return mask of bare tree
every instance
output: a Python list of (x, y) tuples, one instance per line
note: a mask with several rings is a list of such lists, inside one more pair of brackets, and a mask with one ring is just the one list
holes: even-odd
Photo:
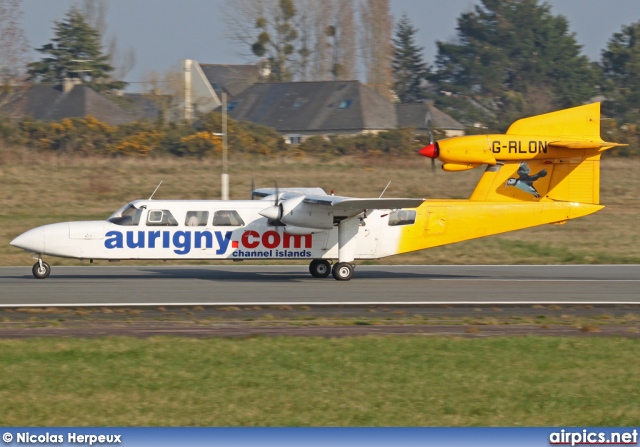
[(98, 32), (100, 36), (104, 37), (106, 35), (107, 27), (107, 20), (106, 20), (108, 9), (107, 3), (103, 0), (81, 0), (75, 5), (78, 10), (84, 17), (88, 24)]
[[(227, 39), (241, 46), (244, 50), (243, 55), (250, 58), (263, 55), (271, 61), (272, 69), (278, 70), (277, 62), (286, 59), (286, 67), (296, 80), (356, 79), (356, 29), (354, 17), (354, 0), (294, 0), (286, 2), (282, 0), (227, 0), (223, 13), (225, 19)], [(278, 36), (286, 35), (288, 31), (294, 31), (296, 38), (289, 43), (293, 51), (283, 57), (277, 43), (282, 40)], [(296, 12), (289, 23), (283, 20), (284, 3), (289, 3)], [(271, 54), (266, 53), (272, 49), (277, 49)], [(279, 47), (286, 47), (287, 42)]]
[(313, 80), (350, 79), (356, 79), (357, 75), (356, 62), (356, 26), (354, 22), (354, 0), (326, 0), (322, 2), (298, 0), (300, 14), (306, 13), (311, 19), (311, 27), (313, 31), (309, 34), (313, 40), (312, 47), (314, 51), (311, 55), (309, 78)]
[(317, 2), (317, 0), (296, 0), (297, 18), (295, 22), (295, 26), (298, 31), (299, 37), (299, 46), (298, 53), (299, 59), (295, 78), (301, 81), (313, 80), (313, 75), (314, 43), (315, 38), (314, 31), (314, 25), (316, 18), (316, 13), (317, 7), (323, 2)]
[(107, 22), (108, 8), (108, 4), (106, 0), (77, 0), (75, 5), (85, 19), (93, 28), (97, 30), (101, 38), (103, 46), (107, 48), (106, 54), (109, 56), (109, 62), (114, 68), (112, 78), (118, 80), (122, 80), (134, 68), (136, 61), (136, 54), (134, 48), (130, 46), (127, 50), (121, 51), (119, 50), (116, 36), (111, 36), (107, 41), (107, 30), (108, 26)]
[(310, 7), (312, 8), (311, 13), (314, 18), (313, 25), (314, 50), (311, 65), (311, 80), (324, 81), (331, 79), (331, 45), (328, 38), (327, 31), (331, 25), (332, 21), (332, 0), (328, 0), (325, 2), (311, 2)]
[[(22, 15), (21, 6), (21, 0), (0, 0), (0, 79), (2, 91), (0, 91), (0, 106), (4, 109), (2, 113), (13, 114), (20, 113), (21, 104), (25, 87), (27, 54), (28, 48), (28, 42), (24, 32), (20, 25), (20, 20)], [(5, 108), (6, 104), (11, 104), (12, 108)]]
[(117, 44), (117, 36), (112, 36), (109, 41), (108, 47), (108, 54), (110, 57), (110, 62), (114, 67), (113, 78), (118, 79), (124, 79), (129, 72), (134, 68), (137, 60), (135, 51), (133, 47), (130, 47), (126, 50), (120, 51)]
[(239, 46), (241, 50), (241, 55), (247, 57), (255, 57), (251, 50), (251, 47), (259, 34), (259, 32), (256, 27), (257, 20), (265, 15), (265, 11), (271, 7), (275, 0), (228, 0), (223, 5), (221, 10), (226, 28), (225, 33), (226, 39)]
[(306, 53), (301, 51), (299, 33), (296, 25), (299, 18), (294, 0), (228, 0), (222, 11), (227, 28), (227, 38), (250, 52), (243, 54), (250, 55), (268, 61), (270, 70), (269, 79), (276, 81), (284, 81), (289, 80), (300, 71), (300, 56)]
[(160, 112), (163, 119), (168, 120), (178, 120), (184, 118), (184, 100), (185, 96), (184, 79), (184, 74), (179, 66), (174, 66), (162, 74), (155, 71), (146, 72), (142, 77), (142, 88), (145, 92), (145, 96)]
[(361, 4), (361, 21), (363, 29), (361, 41), (361, 49), (365, 65), (367, 84), (374, 90), (387, 98), (391, 99), (391, 89), (393, 84), (392, 63), (393, 54), (392, 37), (392, 20), (389, 10), (389, 0), (363, 0)]
[(354, 20), (354, 15), (353, 0), (337, 0), (334, 18), (334, 32), (332, 48), (332, 63), (331, 72), (334, 79), (340, 79), (344, 80), (356, 78), (356, 30)]

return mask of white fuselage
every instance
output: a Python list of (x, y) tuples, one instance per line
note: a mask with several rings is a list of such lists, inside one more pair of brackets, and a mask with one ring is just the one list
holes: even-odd
[[(137, 213), (133, 222), (112, 216), (109, 220), (56, 223), (29, 230), (12, 241), (12, 245), (37, 254), (83, 259), (124, 260), (131, 259), (186, 260), (305, 259), (339, 259), (339, 232), (337, 224), (330, 229), (317, 229), (291, 226), (291, 234), (287, 232), (287, 227), (269, 225), (269, 220), (258, 213), (270, 205), (263, 200), (223, 201), (190, 201), (140, 200), (131, 203)], [(340, 246), (349, 248), (352, 259), (374, 259), (397, 253), (401, 227), (389, 226), (389, 210), (374, 210), (345, 220), (342, 224), (352, 228), (343, 233), (349, 240), (342, 241)], [(231, 214), (231, 220), (221, 224), (215, 220), (224, 213)]]

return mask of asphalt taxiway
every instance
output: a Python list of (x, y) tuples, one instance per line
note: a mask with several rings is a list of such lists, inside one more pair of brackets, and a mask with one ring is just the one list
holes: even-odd
[(311, 277), (306, 266), (255, 265), (165, 266), (94, 265), (79, 267), (53, 267), (51, 276), (44, 280), (34, 279), (30, 267), (0, 267), (0, 307), (31, 306), (130, 306), (173, 305), (391, 305), (470, 304), (640, 304), (640, 265), (484, 266), (357, 266), (353, 280), (347, 282), (337, 281), (332, 278), (318, 279)]

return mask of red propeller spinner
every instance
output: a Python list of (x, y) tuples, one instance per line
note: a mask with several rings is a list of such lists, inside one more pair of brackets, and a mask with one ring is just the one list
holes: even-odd
[(432, 159), (435, 159), (439, 157), (439, 152), (440, 152), (439, 148), (438, 143), (434, 142), (424, 147), (420, 150), (417, 152), (421, 155)]

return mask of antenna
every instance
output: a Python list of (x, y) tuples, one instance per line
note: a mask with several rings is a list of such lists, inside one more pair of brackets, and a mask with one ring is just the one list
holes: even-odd
[(391, 182), (390, 180), (380, 195), (379, 199), (380, 198), (382, 198), (383, 194), (384, 194)]
[(148, 200), (151, 200), (154, 195), (161, 185), (163, 181), (160, 181), (160, 182), (151, 195)]

